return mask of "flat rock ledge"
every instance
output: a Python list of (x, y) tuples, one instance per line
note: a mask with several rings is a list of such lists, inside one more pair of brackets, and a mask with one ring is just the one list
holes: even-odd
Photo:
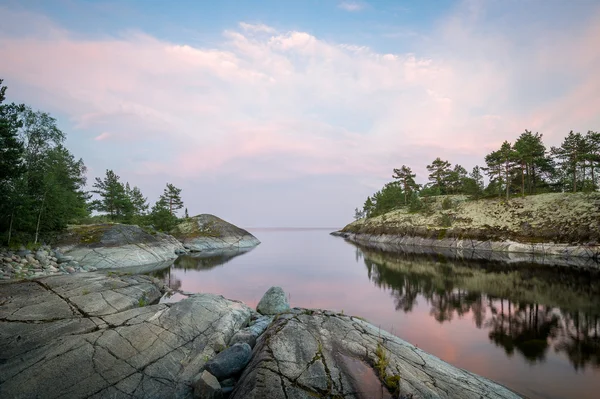
[(0, 397), (5, 398), (190, 398), (193, 394), (192, 381), (208, 360), (224, 349), (235, 332), (248, 324), (252, 310), (244, 304), (211, 294), (200, 294), (174, 304), (154, 304), (161, 296), (156, 281), (144, 276), (108, 276), (97, 272), (91, 273), (48, 277), (20, 283), (5, 283), (0, 285)]
[[(175, 304), (155, 304), (161, 296), (158, 280), (148, 277), (96, 272), (43, 278), (37, 280), (0, 284), (0, 397), (21, 398), (221, 398), (419, 398), (519, 398), (515, 393), (487, 379), (457, 368), (358, 318), (325, 311), (294, 308), (273, 317), (260, 315), (242, 303), (211, 294), (196, 294)], [(246, 335), (253, 335), (252, 343), (241, 342)]]
[[(370, 234), (337, 231), (330, 234), (332, 235), (342, 237), (352, 242), (383, 244), (408, 247), (422, 247), (446, 249), (461, 251), (489, 252), (507, 254), (512, 253), (516, 254), (533, 255), (540, 257), (557, 257), (568, 259), (600, 260), (600, 245), (575, 245), (551, 243), (540, 243), (530, 244), (512, 241), (482, 241), (471, 239), (443, 238), (439, 239), (409, 236), (401, 236), (389, 234), (374, 235)], [(526, 261), (531, 257), (516, 256), (516, 261)]]

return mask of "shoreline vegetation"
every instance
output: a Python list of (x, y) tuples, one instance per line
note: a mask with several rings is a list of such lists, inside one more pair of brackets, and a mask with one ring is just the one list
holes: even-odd
[(550, 193), (514, 198), (508, 202), (501, 198), (484, 198), (473, 200), (464, 195), (444, 195), (428, 198), (427, 211), (411, 212), (409, 208), (404, 207), (373, 217), (356, 220), (335, 234), (356, 242), (376, 242), (393, 245), (433, 247), (462, 251), (477, 251), (508, 252), (567, 258), (588, 258), (597, 261), (600, 255), (600, 193)]

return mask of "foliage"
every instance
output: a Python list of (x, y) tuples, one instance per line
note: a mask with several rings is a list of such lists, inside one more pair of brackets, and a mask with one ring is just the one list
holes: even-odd
[(405, 166), (407, 165), (402, 165), (401, 169), (393, 169), (394, 174), (391, 176), (395, 179), (398, 179), (401, 183), (404, 193), (404, 204), (406, 205), (408, 202), (408, 197), (413, 191), (417, 191), (419, 189), (419, 185), (415, 181), (416, 174), (413, 173), (410, 167)]
[(452, 209), (454, 205), (454, 204), (451, 198), (446, 196), (442, 202), (442, 209), (447, 210)]
[(399, 182), (389, 182), (381, 190), (376, 192), (372, 197), (368, 197), (365, 203), (363, 210), (367, 218), (368, 217), (373, 217), (381, 215), (394, 209), (400, 205), (403, 197), (403, 192)]
[(427, 169), (430, 173), (428, 177), (433, 187), (439, 188), (441, 194), (448, 194), (449, 184), (449, 179), (451, 172), (450, 168), (451, 164), (449, 162), (438, 157), (429, 165), (427, 165)]
[(154, 227), (159, 230), (167, 232), (173, 229), (177, 223), (177, 217), (172, 214), (169, 208), (169, 204), (161, 197), (153, 206), (150, 215), (150, 219)]
[(110, 220), (117, 221), (131, 218), (134, 211), (134, 207), (124, 185), (120, 182), (120, 178), (113, 170), (107, 170), (104, 179), (96, 178), (93, 187), (96, 189), (91, 191), (99, 195), (101, 199), (93, 201), (92, 205), (95, 210), (109, 214)]
[[(63, 145), (65, 134), (56, 126), (56, 120), (46, 113), (34, 110), (24, 105), (0, 105), (0, 138), (2, 146), (0, 164), (1, 171), (0, 184), (0, 229), (8, 245), (15, 237), (22, 243), (30, 241), (37, 243), (41, 235), (62, 229), (75, 218), (83, 217), (88, 214), (86, 201), (88, 197), (84, 190), (86, 168), (81, 159), (77, 160)], [(0, 97), (4, 100), (6, 88), (2, 86)]]
[(183, 202), (180, 195), (182, 190), (174, 186), (173, 184), (167, 183), (163, 193), (160, 197), (160, 201), (163, 201), (166, 206), (167, 206), (169, 211), (171, 215), (175, 215), (178, 210), (183, 208), (184, 206)]

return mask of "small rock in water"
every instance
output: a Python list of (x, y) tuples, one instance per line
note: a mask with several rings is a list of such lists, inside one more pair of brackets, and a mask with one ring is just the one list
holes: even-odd
[(257, 311), (262, 314), (267, 315), (273, 315), (284, 312), (290, 309), (290, 306), (284, 291), (281, 287), (274, 286), (269, 289), (264, 295), (260, 301), (257, 306)]
[(74, 270), (76, 269), (70, 266), (68, 266), (63, 269), (69, 273), (75, 273), (76, 270)]
[(194, 391), (194, 398), (203, 399), (219, 399), (223, 398), (221, 387), (216, 377), (208, 371), (204, 370), (193, 383)]
[(207, 362), (205, 368), (219, 380), (225, 379), (238, 373), (244, 369), (251, 359), (252, 353), (251, 347), (246, 343), (238, 343), (221, 352), (212, 359)]

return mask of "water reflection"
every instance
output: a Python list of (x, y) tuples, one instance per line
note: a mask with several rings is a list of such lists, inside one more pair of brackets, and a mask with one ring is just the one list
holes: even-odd
[(190, 270), (199, 271), (207, 271), (219, 266), (223, 266), (234, 258), (249, 252), (255, 248), (243, 248), (241, 249), (226, 249), (218, 251), (211, 251), (194, 253), (180, 256), (172, 263), (172, 267), (165, 268), (160, 270), (153, 271), (152, 275), (161, 279), (165, 285), (175, 291), (181, 290), (182, 284), (181, 279), (177, 278), (177, 273), (172, 273), (173, 269), (186, 271)]
[(550, 350), (566, 355), (575, 370), (583, 370), (589, 367), (600, 368), (600, 338), (598, 334), (600, 326), (600, 273), (596, 270), (583, 270), (564, 267), (551, 267), (538, 264), (497, 262), (457, 258), (451, 259), (436, 253), (420, 254), (405, 252), (390, 252), (355, 244), (357, 260), (363, 259), (369, 280), (377, 286), (389, 290), (394, 301), (396, 310), (407, 313), (412, 311), (419, 301), (425, 301), (430, 308), (429, 315), (439, 323), (447, 323), (456, 318), (471, 317), (476, 328), (487, 330), (490, 341), (497, 346), (502, 348), (509, 357), (517, 353), (531, 364), (543, 363)]
[(174, 268), (176, 269), (191, 270), (209, 270), (218, 266), (224, 265), (236, 257), (250, 252), (253, 248), (244, 248), (240, 249), (227, 249), (219, 251), (202, 252), (185, 255), (178, 257), (174, 263)]

